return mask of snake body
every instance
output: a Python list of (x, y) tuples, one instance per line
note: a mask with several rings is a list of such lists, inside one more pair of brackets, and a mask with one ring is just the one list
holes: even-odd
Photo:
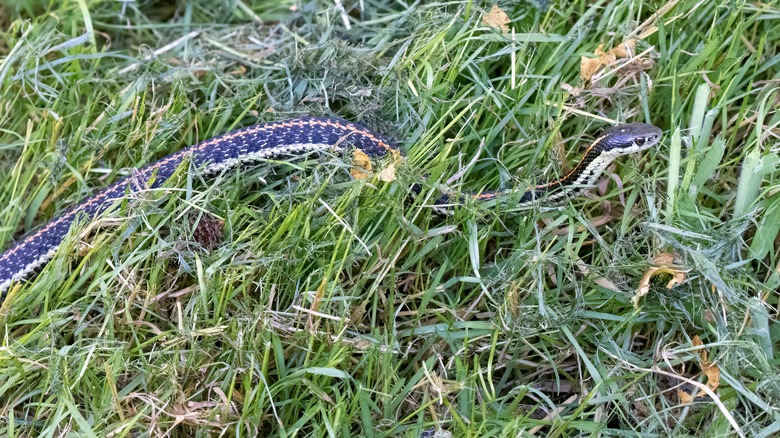
[[(73, 223), (80, 218), (91, 220), (131, 192), (147, 183), (152, 188), (160, 187), (186, 159), (190, 159), (195, 167), (205, 174), (212, 174), (245, 162), (280, 156), (294, 156), (317, 151), (332, 150), (338, 152), (353, 148), (361, 151), (373, 159), (400, 151), (388, 139), (358, 124), (340, 119), (309, 117), (254, 125), (218, 136), (181, 150), (139, 169), (65, 211), (14, 245), (0, 256), (0, 304), (4, 300), (9, 287), (49, 261), (62, 243)], [(660, 141), (661, 129), (641, 122), (609, 128), (594, 141), (572, 171), (558, 179), (526, 189), (520, 197), (519, 204), (529, 204), (542, 199), (552, 203), (593, 183), (616, 157), (649, 148)], [(489, 200), (501, 195), (502, 191), (489, 191), (471, 195), (478, 200)]]

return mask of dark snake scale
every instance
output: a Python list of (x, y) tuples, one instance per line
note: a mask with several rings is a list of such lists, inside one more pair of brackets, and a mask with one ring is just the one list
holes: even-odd
[[(360, 150), (373, 159), (398, 151), (390, 141), (358, 124), (335, 118), (317, 118), (311, 117), (255, 125), (215, 137), (179, 151), (136, 171), (62, 213), (0, 255), (0, 304), (13, 283), (22, 280), (29, 274), (49, 261), (62, 243), (72, 224), (78, 219), (91, 220), (138, 188), (138, 180), (144, 183), (152, 180), (148, 187), (160, 187), (186, 159), (190, 159), (196, 169), (205, 174), (211, 174), (242, 163), (278, 156), (293, 156), (325, 150), (343, 151), (353, 149)], [(616, 157), (648, 148), (660, 142), (661, 130), (653, 125), (634, 123), (608, 129), (589, 147), (584, 156), (571, 172), (556, 180), (526, 189), (520, 198), (519, 204), (529, 204), (537, 201), (554, 202), (593, 184), (603, 171)], [(493, 199), (502, 194), (499, 190), (468, 195), (479, 200)], [(443, 203), (448, 198), (443, 198), (437, 203)]]

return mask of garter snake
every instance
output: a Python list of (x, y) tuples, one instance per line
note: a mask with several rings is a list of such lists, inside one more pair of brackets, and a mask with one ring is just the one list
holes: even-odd
[[(181, 150), (139, 169), (65, 211), (14, 245), (0, 256), (0, 304), (4, 300), (6, 292), (13, 282), (24, 279), (30, 273), (48, 262), (62, 243), (73, 222), (82, 217), (89, 220), (99, 215), (114, 203), (137, 189), (133, 181), (152, 181), (150, 187), (155, 188), (161, 186), (185, 159), (190, 159), (196, 168), (205, 174), (211, 174), (242, 163), (271, 157), (288, 156), (327, 150), (343, 151), (352, 148), (362, 151), (371, 158), (378, 158), (398, 151), (391, 141), (358, 124), (339, 119), (311, 117), (254, 125), (218, 136)], [(590, 145), (583, 157), (570, 172), (557, 179), (525, 189), (519, 200), (520, 206), (540, 201), (554, 202), (577, 192), (594, 183), (604, 170), (616, 157), (646, 149), (658, 143), (661, 137), (661, 129), (641, 122), (609, 128)], [(477, 200), (490, 200), (502, 195), (503, 191), (489, 191), (471, 195)]]

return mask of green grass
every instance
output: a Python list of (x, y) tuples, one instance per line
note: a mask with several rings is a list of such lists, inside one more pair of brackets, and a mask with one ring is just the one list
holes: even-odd
[[(3, 302), (0, 356), (0, 434), (11, 436), (415, 436), (431, 428), (457, 436), (772, 436), (780, 431), (780, 368), (777, 357), (780, 274), (780, 176), (777, 170), (780, 127), (780, 6), (777, 2), (715, 1), (632, 2), (627, 0), (499, 2), (512, 20), (516, 40), (484, 26), (480, 17), (492, 4), (477, 2), (294, 1), (212, 2), (8, 1), (0, 7), (0, 242), (2, 248), (129, 171), (183, 147), (238, 126), (302, 115), (336, 115), (365, 124), (397, 140), (408, 156), (392, 182), (350, 179), (348, 156), (307, 156), (293, 162), (272, 161), (207, 180), (182, 168), (184, 179), (128, 200), (95, 224), (77, 226), (52, 262)], [(661, 146), (620, 160), (596, 189), (557, 208), (517, 209), (512, 202), (464, 205), (450, 217), (437, 216), (429, 207), (444, 185), (461, 191), (519, 187), (565, 172), (606, 125), (604, 120), (653, 122), (666, 132)], [(580, 57), (618, 44), (631, 34), (644, 34), (637, 51), (649, 50), (655, 68), (627, 75), (621, 70), (575, 95), (564, 84), (581, 90)], [(667, 290), (668, 275), (655, 278), (635, 309), (631, 300), (655, 255), (674, 252), (686, 282)], [(707, 394), (686, 406), (676, 392), (708, 381), (701, 375), (703, 350), (721, 373), (715, 402)], [(197, 224), (211, 215), (225, 221), (222, 243), (209, 250), (196, 243)], [(422, 196), (410, 197), (412, 185), (423, 182)], [(660, 9), (660, 19), (637, 28)]]

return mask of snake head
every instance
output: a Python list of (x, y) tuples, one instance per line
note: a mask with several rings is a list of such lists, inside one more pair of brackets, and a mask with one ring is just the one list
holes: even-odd
[(606, 130), (601, 138), (602, 140), (599, 144), (600, 153), (608, 153), (613, 157), (641, 151), (649, 148), (659, 143), (662, 137), (662, 133), (661, 129), (653, 125), (644, 123), (633, 123), (631, 124), (619, 125)]

